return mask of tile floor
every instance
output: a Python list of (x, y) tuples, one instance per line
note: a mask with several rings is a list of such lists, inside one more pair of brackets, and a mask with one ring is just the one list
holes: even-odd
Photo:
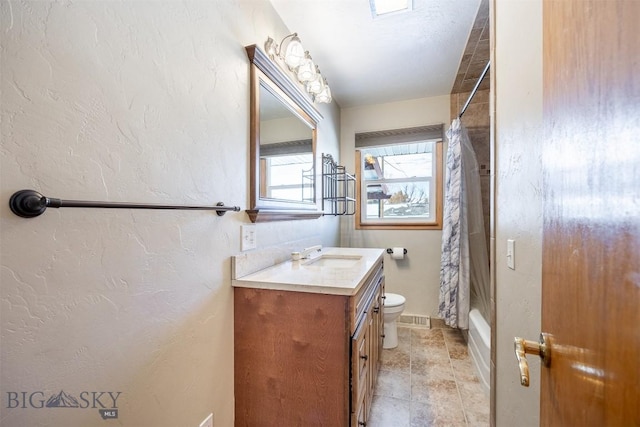
[(398, 348), (383, 351), (381, 367), (367, 426), (376, 427), (489, 426), (489, 397), (484, 392), (476, 375), (464, 340), (459, 330), (450, 329), (425, 329), (398, 327)]

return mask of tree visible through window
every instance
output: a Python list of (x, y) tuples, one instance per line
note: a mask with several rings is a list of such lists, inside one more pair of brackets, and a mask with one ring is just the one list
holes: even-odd
[(399, 142), (373, 146), (365, 146), (362, 142), (358, 151), (359, 209), (356, 218), (358, 228), (441, 228), (442, 156), (441, 142), (436, 140), (416, 140), (414, 135), (411, 142)]

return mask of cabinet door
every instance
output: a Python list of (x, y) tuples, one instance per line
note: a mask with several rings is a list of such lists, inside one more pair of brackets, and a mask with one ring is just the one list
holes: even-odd
[(355, 413), (355, 421), (351, 424), (355, 427), (359, 427), (366, 426), (370, 406), (367, 403), (367, 396), (364, 392), (363, 394), (358, 402), (357, 408), (358, 406), (359, 410)]
[(377, 381), (378, 371), (380, 367), (380, 360), (383, 341), (383, 323), (382, 300), (382, 287), (379, 285), (372, 302), (370, 329), (370, 352), (371, 356), (370, 365), (370, 381), (372, 391), (375, 386)]
[(381, 356), (383, 347), (384, 333), (384, 315), (383, 310), (385, 294), (385, 279), (383, 275), (380, 280), (379, 285), (377, 297), (377, 306), (379, 309), (377, 315), (377, 332), (375, 341), (377, 342), (377, 349), (376, 372), (380, 369), (381, 365)]
[(369, 336), (370, 332), (368, 326), (370, 317), (368, 314), (360, 324), (352, 338), (351, 382), (352, 424), (357, 425), (361, 412), (366, 416), (366, 410), (364, 413), (364, 403), (369, 387), (369, 355), (370, 351), (369, 344), (370, 343)]
[(377, 330), (376, 316), (373, 310), (377, 301), (373, 298), (370, 308), (372, 315), (367, 317), (368, 343), (368, 355), (369, 357), (367, 369), (368, 373), (368, 377), (366, 395), (366, 407), (370, 408), (373, 397), (375, 384), (377, 379), (377, 369), (378, 365), (377, 356), (377, 341), (376, 336)]

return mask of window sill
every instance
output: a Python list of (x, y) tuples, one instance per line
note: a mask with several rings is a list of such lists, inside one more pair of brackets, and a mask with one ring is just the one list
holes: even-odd
[(442, 224), (437, 222), (431, 223), (366, 223), (364, 224), (356, 222), (355, 228), (362, 230), (442, 230)]

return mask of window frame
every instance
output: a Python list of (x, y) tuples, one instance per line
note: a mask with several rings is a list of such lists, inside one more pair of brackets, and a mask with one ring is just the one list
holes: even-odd
[[(435, 181), (435, 219), (428, 221), (403, 219), (405, 220), (382, 219), (378, 221), (370, 221), (363, 222), (362, 211), (367, 208), (363, 206), (364, 202), (362, 196), (363, 188), (362, 151), (366, 147), (359, 147), (355, 149), (356, 169), (356, 200), (355, 229), (366, 230), (441, 230), (443, 221), (443, 171), (444, 167), (443, 160), (443, 141), (441, 140), (434, 140), (434, 157), (433, 162), (435, 171), (431, 179)], [(397, 145), (405, 144), (408, 142), (398, 142)], [(409, 182), (409, 180), (404, 180), (401, 182)]]

